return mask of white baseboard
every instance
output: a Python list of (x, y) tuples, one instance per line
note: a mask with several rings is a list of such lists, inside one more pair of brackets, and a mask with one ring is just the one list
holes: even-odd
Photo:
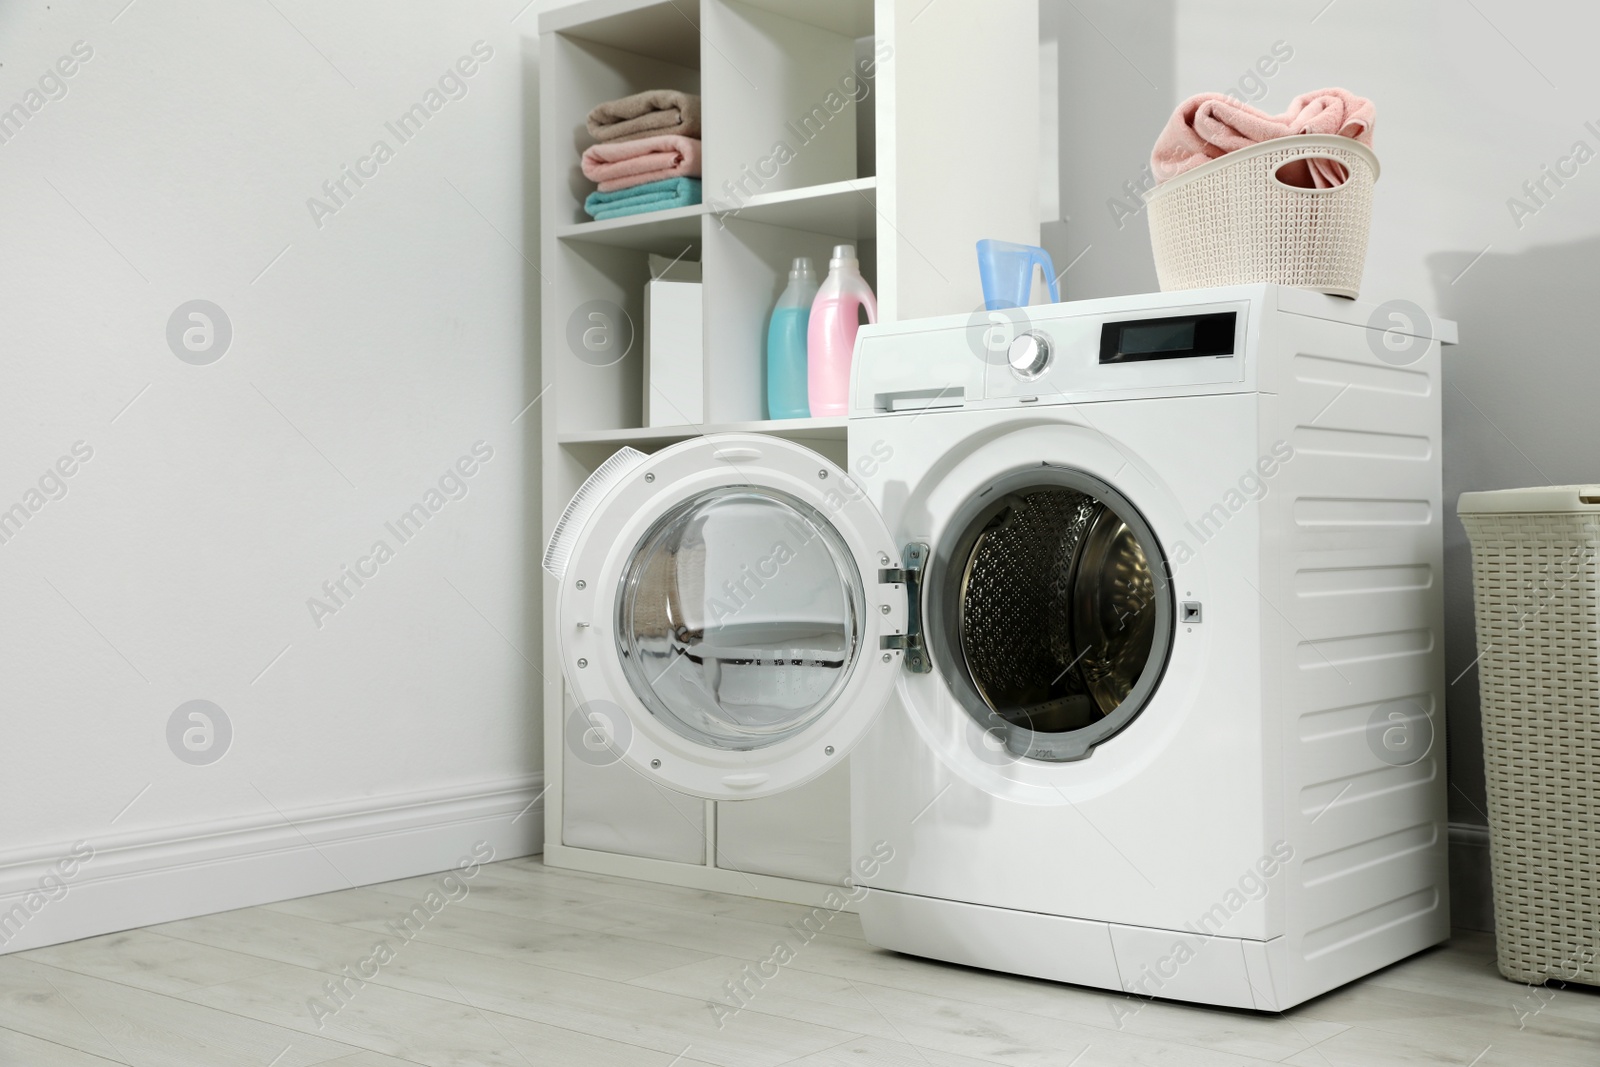
[(94, 839), (76, 844), (79, 858), (92, 848), (91, 858), (72, 863), (74, 843), (0, 853), (0, 954), (206, 914), (446, 870), (469, 858), (511, 859), (543, 850), (543, 774), (410, 795), (367, 798), (311, 808)]

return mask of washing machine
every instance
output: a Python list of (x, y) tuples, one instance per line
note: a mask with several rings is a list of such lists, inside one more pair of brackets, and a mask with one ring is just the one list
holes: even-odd
[(741, 800), (791, 790), (850, 758), (854, 898), (872, 945), (957, 963), (1154, 997), (1280, 1011), (1448, 937), (1441, 606), (1440, 355), (1455, 327), (1404, 301), (1375, 306), (1295, 289), (1257, 285), (1097, 300), (863, 328), (855, 350), (846, 470), (799, 444), (768, 435), (712, 434), (647, 455), (623, 450), (595, 472), (557, 523), (544, 564), (560, 580), (559, 637), (566, 679), (580, 710), (633, 771), (696, 797)]

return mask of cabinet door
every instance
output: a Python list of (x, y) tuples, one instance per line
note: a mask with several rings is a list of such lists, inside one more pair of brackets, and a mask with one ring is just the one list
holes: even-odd
[(850, 774), (847, 760), (808, 783), (775, 796), (754, 800), (719, 802), (716, 806), (717, 866), (749, 872), (839, 885), (850, 873)]
[[(645, 779), (624, 766), (607, 759), (593, 760), (588, 752), (569, 749), (563, 753), (562, 842), (568, 846), (691, 864), (705, 864), (707, 833), (704, 802)], [(568, 720), (575, 705), (568, 696)]]

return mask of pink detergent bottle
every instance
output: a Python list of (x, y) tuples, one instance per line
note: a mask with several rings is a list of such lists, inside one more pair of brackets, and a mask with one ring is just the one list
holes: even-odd
[(808, 324), (808, 395), (810, 416), (841, 416), (847, 414), (852, 356), (858, 328), (858, 308), (865, 308), (869, 324), (877, 322), (877, 306), (873, 292), (860, 272), (855, 246), (838, 244), (833, 250), (828, 276), (821, 286), (813, 303)]

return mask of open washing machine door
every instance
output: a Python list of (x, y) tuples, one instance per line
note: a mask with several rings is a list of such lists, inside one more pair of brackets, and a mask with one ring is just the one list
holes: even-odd
[(914, 590), (909, 598), (901, 555), (878, 512), (844, 470), (799, 444), (763, 435), (722, 434), (690, 440), (648, 456), (626, 448), (602, 465), (582, 486), (553, 531), (544, 564), (560, 583), (558, 614), (562, 668), (579, 708), (568, 724), (568, 745), (583, 744), (681, 792), (709, 799), (746, 799), (771, 795), (810, 781), (843, 759), (871, 725), (887, 699), (903, 662), (927, 663), (913, 632)]

